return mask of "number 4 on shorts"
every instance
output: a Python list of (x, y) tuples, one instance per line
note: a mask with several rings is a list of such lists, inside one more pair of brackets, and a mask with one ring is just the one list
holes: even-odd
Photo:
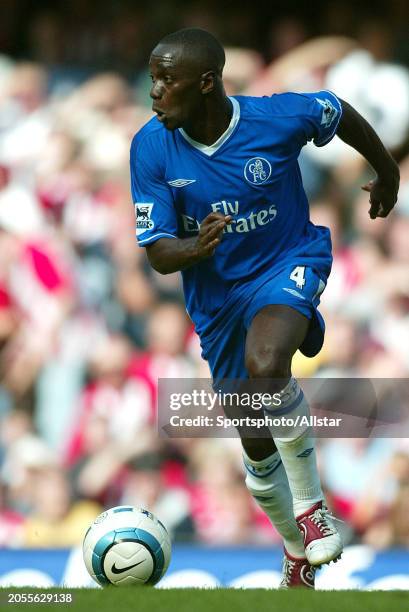
[(300, 289), (302, 289), (306, 282), (304, 277), (305, 271), (305, 267), (303, 266), (296, 266), (290, 275), (289, 279), (293, 281), (296, 283), (296, 287)]

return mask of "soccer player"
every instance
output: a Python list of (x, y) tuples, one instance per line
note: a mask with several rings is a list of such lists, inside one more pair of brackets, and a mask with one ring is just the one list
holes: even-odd
[[(135, 135), (131, 147), (131, 186), (136, 215), (136, 235), (153, 268), (163, 275), (181, 270), (187, 309), (200, 338), (203, 357), (209, 362), (213, 380), (232, 379), (272, 380), (272, 390), (280, 394), (279, 406), (264, 406), (269, 415), (309, 415), (308, 404), (296, 380), (291, 375), (291, 360), (297, 348), (306, 356), (316, 356), (323, 344), (324, 322), (317, 308), (332, 265), (329, 229), (311, 224), (297, 159), (301, 149), (309, 140), (322, 147), (336, 135), (364, 156), (378, 176), (363, 188), (370, 193), (370, 218), (386, 217), (396, 203), (400, 171), (372, 128), (351, 106), (329, 91), (310, 93), (287, 93), (266, 97), (226, 96), (221, 78), (226, 54), (218, 41), (205, 30), (191, 28), (172, 33), (160, 41), (150, 56), (154, 117)], [(254, 437), (240, 430), (248, 488), (284, 540), (283, 587), (301, 586), (314, 587), (315, 568), (339, 558), (343, 543), (326, 507), (317, 469), (314, 441), (308, 428), (299, 428), (289, 433), (278, 427)]]

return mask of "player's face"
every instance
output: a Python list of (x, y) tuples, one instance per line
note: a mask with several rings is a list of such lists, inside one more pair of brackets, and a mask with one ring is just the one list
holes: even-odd
[(200, 111), (202, 100), (200, 85), (200, 77), (187, 65), (182, 63), (180, 55), (159, 46), (152, 53), (149, 64), (152, 83), (150, 95), (153, 100), (152, 109), (157, 113), (158, 119), (168, 130), (173, 130), (188, 124), (193, 120), (196, 113)]

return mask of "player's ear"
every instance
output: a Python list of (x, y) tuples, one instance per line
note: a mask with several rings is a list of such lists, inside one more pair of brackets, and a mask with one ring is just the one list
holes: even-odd
[(215, 71), (209, 71), (207, 72), (202, 74), (200, 84), (201, 90), (203, 94), (207, 94), (214, 90), (215, 86), (215, 82), (216, 76), (214, 72)]

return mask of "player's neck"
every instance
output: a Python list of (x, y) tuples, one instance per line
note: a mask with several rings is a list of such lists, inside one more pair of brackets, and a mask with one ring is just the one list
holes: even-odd
[(190, 138), (202, 144), (210, 146), (216, 142), (222, 136), (229, 126), (233, 112), (233, 106), (229, 98), (225, 94), (219, 99), (210, 99), (203, 109), (199, 117), (182, 127)]

